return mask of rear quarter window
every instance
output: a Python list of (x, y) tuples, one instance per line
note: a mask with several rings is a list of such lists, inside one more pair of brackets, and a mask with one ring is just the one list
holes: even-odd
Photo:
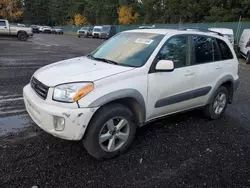
[(222, 41), (224, 40), (216, 39), (221, 52), (221, 59), (223, 60), (227, 60), (232, 59), (234, 58), (232, 53), (229, 47), (226, 42)]

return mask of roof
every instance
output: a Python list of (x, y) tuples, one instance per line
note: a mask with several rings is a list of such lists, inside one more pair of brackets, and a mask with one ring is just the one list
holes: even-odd
[(177, 31), (179, 30), (173, 29), (136, 29), (132, 30), (124, 31), (126, 32), (132, 32), (145, 33), (160, 34), (166, 35), (167, 34), (171, 32)]
[(209, 30), (219, 32), (223, 34), (233, 34), (233, 32), (234, 34), (233, 29), (225, 28), (209, 28)]
[(169, 35), (178, 34), (197, 34), (204, 35), (204, 34), (208, 36), (218, 36), (219, 38), (224, 35), (214, 32), (207, 30), (201, 30), (193, 28), (189, 29), (187, 28), (186, 30), (185, 28), (183, 29), (179, 28), (181, 29), (139, 29), (124, 31), (126, 32), (130, 32), (147, 33), (166, 35), (169, 34)]

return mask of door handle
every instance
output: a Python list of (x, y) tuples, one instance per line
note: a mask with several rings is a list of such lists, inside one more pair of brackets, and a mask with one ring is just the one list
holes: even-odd
[(220, 66), (216, 66), (216, 69), (222, 69), (222, 67)]
[(190, 76), (194, 75), (194, 72), (187, 72), (186, 71), (185, 76)]

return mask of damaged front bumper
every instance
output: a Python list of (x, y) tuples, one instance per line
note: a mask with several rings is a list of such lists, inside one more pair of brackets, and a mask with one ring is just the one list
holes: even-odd
[(56, 106), (49, 104), (47, 104), (45, 100), (41, 99), (33, 90), (30, 86), (30, 84), (26, 85), (23, 90), (23, 95), (26, 109), (33, 121), (41, 128), (45, 131), (57, 137), (68, 140), (81, 140), (87, 128), (89, 122), (97, 108), (75, 108), (75, 109)]

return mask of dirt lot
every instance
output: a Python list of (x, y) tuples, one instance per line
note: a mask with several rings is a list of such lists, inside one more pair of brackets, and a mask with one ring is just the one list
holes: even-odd
[(71, 142), (58, 139), (40, 130), (30, 119), (25, 112), (22, 99), (22, 87), (28, 83), (31, 76), (35, 70), (44, 65), (57, 61), (86, 54), (90, 52), (104, 41), (94, 39), (79, 39), (74, 36), (42, 35), (35, 35), (34, 38), (25, 43), (14, 40), (0, 40), (0, 136), (0, 188), (22, 187), (26, 188), (34, 186), (43, 187), (58, 187), (62, 188), (75, 187), (141, 187), (145, 188), (158, 187), (250, 187), (250, 81), (250, 66), (241, 65), (240, 69), (241, 85), (235, 96), (234, 104), (229, 105), (225, 115), (221, 120), (209, 121), (201, 116), (200, 112), (196, 111), (175, 116), (150, 124), (138, 130), (136, 138), (130, 150), (120, 157), (106, 161), (96, 161), (88, 155), (82, 146), (82, 142)]

